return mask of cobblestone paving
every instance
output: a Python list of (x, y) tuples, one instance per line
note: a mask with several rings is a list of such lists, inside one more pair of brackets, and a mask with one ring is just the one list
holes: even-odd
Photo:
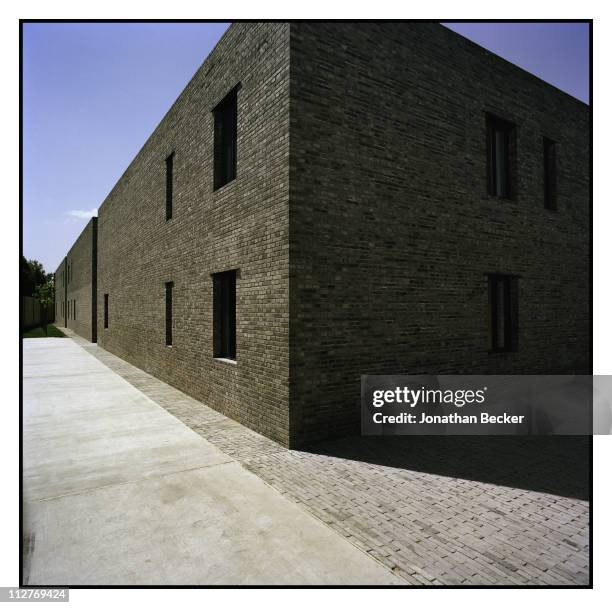
[(440, 437), (350, 438), (317, 445), (307, 451), (286, 449), (248, 429), (102, 349), (66, 332), (97, 358), (183, 422), (291, 500), (295, 502), (392, 570), (410, 585), (589, 585), (589, 528), (588, 469), (590, 442), (588, 438), (478, 438)]

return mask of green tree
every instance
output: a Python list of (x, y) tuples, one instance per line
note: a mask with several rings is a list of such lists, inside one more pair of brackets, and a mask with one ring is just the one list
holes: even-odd
[(54, 276), (52, 273), (47, 276), (45, 282), (36, 286), (34, 289), (33, 296), (39, 301), (41, 308), (41, 324), (44, 329), (45, 335), (48, 335), (48, 317), (49, 319), (48, 311), (52, 309), (54, 305), (55, 290), (54, 285)]
[(22, 286), (22, 296), (33, 296), (35, 288), (46, 283), (47, 277), (42, 264), (36, 260), (26, 260), (24, 256), (22, 256), (20, 266)]

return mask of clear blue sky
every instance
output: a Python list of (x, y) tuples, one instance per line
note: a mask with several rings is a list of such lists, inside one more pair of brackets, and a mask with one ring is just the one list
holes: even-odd
[(589, 103), (589, 25), (581, 23), (445, 23), (446, 26), (564, 91), (585, 102)]
[[(184, 87), (227, 28), (227, 24), (24, 24), (23, 105), (24, 171), (23, 194), (24, 256), (41, 260), (47, 271), (53, 271), (88, 221), (87, 217), (98, 207)], [(588, 26), (584, 24), (520, 24), (452, 23), (447, 26), (582, 100), (588, 101)]]

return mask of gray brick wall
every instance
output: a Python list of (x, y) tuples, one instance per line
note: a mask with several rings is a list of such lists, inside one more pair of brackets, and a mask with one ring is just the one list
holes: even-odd
[[(67, 254), (56, 274), (56, 302), (58, 302), (58, 325), (67, 327), (79, 335), (91, 341), (96, 341), (96, 313), (94, 296), (96, 288), (95, 276), (96, 272), (96, 256), (97, 218), (91, 218)], [(66, 302), (62, 319), (62, 302)], [(63, 279), (61, 274), (63, 270)]]
[[(589, 239), (589, 107), (439, 25), (424, 23), (297, 24), (291, 28), (290, 312), (291, 443), (296, 444), (358, 431), (360, 373), (543, 373), (590, 372), (591, 365)], [(516, 123), (517, 200), (500, 200), (487, 195), (485, 118), (487, 111)], [(518, 352), (489, 354), (487, 272), (518, 274), (519, 314)], [(558, 212), (544, 209), (542, 147), (543, 134), (558, 142)]]
[[(98, 343), (104, 348), (248, 426), (285, 444), (289, 440), (288, 392), (288, 278), (289, 28), (287, 24), (234, 24), (224, 35), (99, 209), (98, 290)], [(238, 268), (237, 293), (237, 358), (235, 364), (213, 359), (212, 320), (212, 273)], [(237, 179), (213, 192), (213, 116), (211, 110), (239, 82)], [(165, 222), (165, 158), (174, 151), (173, 218)], [(173, 347), (165, 346), (165, 282), (173, 281)], [(109, 328), (103, 329), (103, 294), (109, 294)]]
[[(97, 338), (100, 346), (270, 438), (291, 446), (358, 431), (359, 377), (365, 373), (557, 373), (590, 371), (589, 108), (534, 77), (438, 25), (427, 23), (335, 23), (232, 24), (98, 210)], [(487, 195), (485, 121), (488, 112), (516, 123), (516, 199), (500, 200)], [(488, 273), (518, 274), (518, 351), (492, 354), (488, 352)], [(237, 179), (213, 192), (213, 108), (239, 82)], [(212, 273), (237, 269), (237, 363), (213, 359)], [(558, 211), (544, 209), (542, 136), (558, 141)], [(173, 218), (165, 218), (165, 158), (174, 152)], [(173, 281), (173, 346), (165, 345), (165, 282)], [(109, 295), (109, 328), (103, 328), (105, 293)], [(75, 274), (80, 254), (74, 245)], [(58, 303), (64, 297), (58, 280)], [(84, 318), (77, 304), (77, 323)]]
[(66, 258), (64, 257), (55, 271), (54, 276), (55, 298), (55, 325), (60, 328), (66, 326), (67, 319), (64, 313), (64, 306), (66, 298), (65, 295), (65, 264)]

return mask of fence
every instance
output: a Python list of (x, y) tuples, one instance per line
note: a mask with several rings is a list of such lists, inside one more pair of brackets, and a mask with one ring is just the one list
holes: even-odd
[[(40, 325), (43, 311), (39, 301), (32, 297), (24, 296), (22, 298), (23, 322), (23, 329), (27, 330), (33, 327)], [(49, 307), (47, 311), (47, 322), (50, 323), (54, 321), (54, 311), (53, 307)]]

